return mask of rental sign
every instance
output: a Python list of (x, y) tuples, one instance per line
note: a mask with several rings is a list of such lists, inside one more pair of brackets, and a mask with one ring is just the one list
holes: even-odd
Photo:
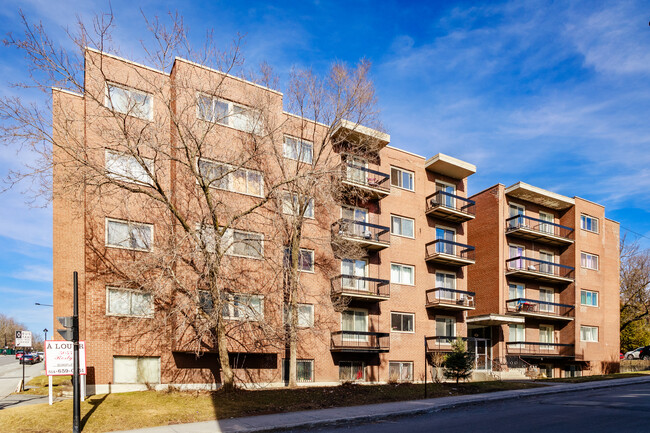
[[(73, 375), (73, 343), (68, 341), (54, 341), (50, 340), (45, 342), (45, 365), (46, 375), (52, 376)], [(84, 341), (79, 341), (79, 374), (86, 375), (86, 354)]]

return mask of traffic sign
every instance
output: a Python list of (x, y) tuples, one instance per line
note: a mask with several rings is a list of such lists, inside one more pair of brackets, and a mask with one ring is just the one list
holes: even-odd
[(24, 331), (15, 331), (15, 346), (18, 347), (32, 347), (32, 335), (31, 331), (26, 331), (22, 330)]

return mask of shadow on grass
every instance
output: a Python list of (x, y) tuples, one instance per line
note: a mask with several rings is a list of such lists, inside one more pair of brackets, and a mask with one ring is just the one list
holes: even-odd
[(86, 424), (92, 415), (101, 404), (105, 401), (109, 394), (105, 394), (104, 396), (98, 399), (92, 400), (88, 400), (88, 403), (93, 406), (92, 407), (84, 416), (81, 420), (80, 423), (80, 430), (84, 431), (83, 430)]

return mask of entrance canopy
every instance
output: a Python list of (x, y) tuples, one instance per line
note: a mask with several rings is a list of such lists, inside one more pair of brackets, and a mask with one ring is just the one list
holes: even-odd
[(521, 324), (525, 323), (525, 318), (506, 315), (492, 314), (486, 314), (488, 315), (483, 315), (466, 318), (466, 322), (468, 326), (472, 325), (477, 326), (490, 326), (506, 324)]

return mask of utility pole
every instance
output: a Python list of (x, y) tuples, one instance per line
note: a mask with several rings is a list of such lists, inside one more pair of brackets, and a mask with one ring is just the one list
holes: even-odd
[(426, 335), (424, 338), (424, 351), (425, 361), (424, 365), (425, 369), (424, 388), (424, 397), (426, 400), (427, 396), (427, 372), (428, 368), (427, 361), (428, 361), (427, 356), (427, 346)]
[(80, 386), (79, 363), (79, 323), (78, 300), (78, 275), (77, 271), (74, 271), (73, 276), (73, 327), (72, 325), (73, 343), (73, 433), (80, 433)]

